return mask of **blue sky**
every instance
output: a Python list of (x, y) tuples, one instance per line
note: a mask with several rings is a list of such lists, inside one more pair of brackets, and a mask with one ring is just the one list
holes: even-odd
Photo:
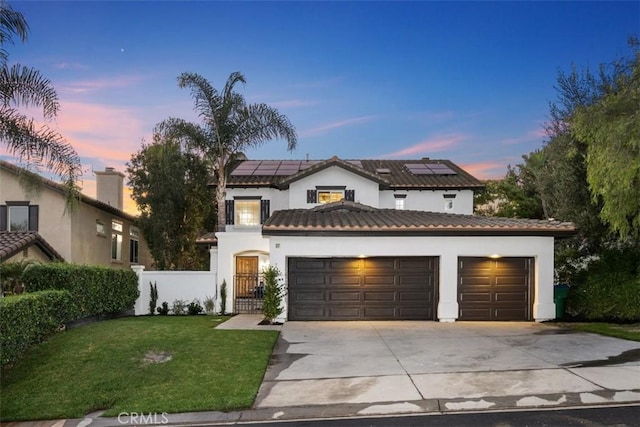
[[(200, 73), (220, 89), (231, 71), (241, 71), (248, 81), (240, 90), (250, 102), (264, 102), (279, 108), (295, 124), (299, 138), (297, 151), (288, 153), (284, 141), (274, 141), (247, 153), (250, 158), (326, 158), (336, 155), (342, 158), (446, 158), (458, 163), (480, 178), (502, 177), (508, 164), (519, 163), (521, 155), (542, 147), (549, 102), (557, 98), (554, 86), (559, 70), (569, 71), (572, 64), (593, 68), (627, 52), (627, 37), (640, 33), (640, 2), (159, 2), (61, 2), (13, 1), (9, 3), (24, 14), (32, 29), (28, 43), (9, 47), (10, 60), (38, 68), (57, 87), (62, 109), (55, 126), (77, 148), (88, 171), (111, 166), (121, 169), (158, 122), (170, 116), (196, 120), (189, 91), (177, 88), (176, 77), (184, 71)], [(89, 171), (84, 181), (90, 194), (93, 177)]]

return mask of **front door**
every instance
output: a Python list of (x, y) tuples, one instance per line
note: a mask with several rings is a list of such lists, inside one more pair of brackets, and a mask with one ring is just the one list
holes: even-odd
[(234, 311), (238, 313), (242, 313), (252, 312), (259, 308), (255, 300), (262, 296), (259, 295), (258, 282), (258, 256), (237, 256), (236, 261), (235, 290), (235, 296), (236, 306)]

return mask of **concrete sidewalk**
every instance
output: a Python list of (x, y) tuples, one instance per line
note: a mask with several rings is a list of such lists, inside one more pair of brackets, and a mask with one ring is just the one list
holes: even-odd
[[(334, 418), (388, 414), (449, 413), (472, 411), (545, 408), (562, 408), (579, 406), (640, 404), (640, 343), (569, 330), (546, 324), (471, 322), (446, 323), (406, 322), (292, 322), (266, 328), (282, 329), (253, 409), (228, 413), (204, 412), (177, 414), (144, 414), (132, 420), (132, 414), (114, 418), (102, 418), (98, 412), (81, 419), (2, 424), (10, 427), (99, 427), (148, 424), (222, 424), (258, 421)], [(264, 329), (258, 323), (262, 316), (238, 315), (224, 324), (226, 329)]]

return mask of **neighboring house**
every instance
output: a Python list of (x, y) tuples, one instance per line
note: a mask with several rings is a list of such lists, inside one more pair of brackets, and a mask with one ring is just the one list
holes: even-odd
[[(28, 172), (5, 161), (0, 161), (0, 231), (5, 236), (15, 233), (28, 234), (31, 243), (35, 242), (49, 259), (55, 253), (55, 258), (79, 264), (102, 265), (115, 268), (127, 268), (136, 264), (151, 266), (151, 259), (146, 242), (135, 224), (136, 218), (123, 211), (123, 191), (124, 175), (108, 167), (104, 172), (96, 172), (97, 180), (97, 199), (81, 195), (78, 205), (70, 212), (66, 211), (64, 191), (61, 185), (45, 178), (37, 177), (42, 184), (34, 190), (28, 190), (20, 183), (20, 175)], [(30, 257), (28, 250), (13, 254), (10, 260), (18, 260), (22, 257)]]
[(63, 257), (41, 236), (35, 231), (0, 231), (0, 262), (17, 262), (25, 259), (43, 263), (55, 261), (64, 261)]
[(259, 272), (270, 263), (283, 271), (286, 292), (283, 313), (279, 320), (346, 320), (413, 319), (449, 321), (462, 320), (547, 320), (555, 317), (553, 293), (554, 237), (566, 237), (575, 231), (573, 224), (547, 221), (482, 217), (473, 215), (473, 193), (484, 186), (481, 182), (448, 160), (344, 160), (334, 157), (326, 161), (250, 160), (242, 162), (230, 174), (226, 191), (226, 227), (214, 236), (206, 235), (202, 242), (217, 244), (217, 256), (212, 255), (212, 270), (216, 269), (218, 285), (225, 280), (229, 286), (228, 308), (236, 312), (258, 308), (262, 289)]

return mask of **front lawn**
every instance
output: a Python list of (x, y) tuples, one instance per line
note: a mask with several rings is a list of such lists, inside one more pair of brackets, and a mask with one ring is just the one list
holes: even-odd
[[(279, 334), (275, 331), (214, 330), (220, 319), (209, 316), (156, 316), (119, 319), (91, 324), (61, 333), (34, 348), (29, 355), (12, 367), (2, 371), (0, 406), (2, 421), (70, 418), (80, 418), (93, 411), (105, 409), (105, 416), (115, 416), (122, 412), (151, 413), (214, 410), (227, 411), (251, 407), (261, 382), (273, 347)], [(157, 363), (152, 360), (170, 355), (171, 359), (163, 363)]]
[(635, 341), (640, 341), (640, 324), (625, 324), (603, 323), (566, 323), (565, 325), (582, 331), (595, 333), (603, 335)]

